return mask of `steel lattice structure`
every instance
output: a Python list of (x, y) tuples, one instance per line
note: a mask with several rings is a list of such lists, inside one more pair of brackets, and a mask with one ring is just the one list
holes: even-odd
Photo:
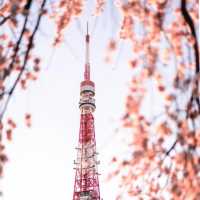
[(97, 167), (99, 163), (97, 159), (96, 144), (95, 136), (94, 121), (93, 113), (96, 107), (94, 98), (95, 94), (95, 84), (90, 79), (90, 74), (89, 51), (89, 42), (90, 38), (88, 32), (88, 28), (87, 26), (86, 45), (86, 59), (84, 77), (84, 81), (81, 82), (80, 89), (80, 99), (79, 106), (81, 113), (80, 124), (79, 141), (77, 149), (77, 157), (75, 162), (74, 160), (75, 168), (76, 172), (75, 177), (73, 200), (100, 200), (100, 193), (99, 186), (98, 171)]

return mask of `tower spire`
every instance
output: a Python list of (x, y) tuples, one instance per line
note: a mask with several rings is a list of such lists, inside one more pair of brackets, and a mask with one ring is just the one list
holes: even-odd
[(90, 37), (88, 29), (89, 29), (88, 25), (88, 21), (87, 23), (87, 27), (86, 42), (85, 40), (86, 44), (86, 51), (85, 66), (84, 79), (86, 80), (90, 80), (90, 63), (89, 58), (90, 48), (89, 50)]

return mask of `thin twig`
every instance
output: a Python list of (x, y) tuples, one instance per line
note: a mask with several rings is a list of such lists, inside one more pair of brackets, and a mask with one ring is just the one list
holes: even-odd
[(0, 26), (4, 24), (7, 20), (11, 18), (12, 15), (7, 15), (9, 16), (3, 17), (3, 18), (0, 22)]

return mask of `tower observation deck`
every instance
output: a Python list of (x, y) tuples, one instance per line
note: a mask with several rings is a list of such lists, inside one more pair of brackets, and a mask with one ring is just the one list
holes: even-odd
[(97, 159), (96, 145), (94, 124), (94, 120), (93, 113), (96, 107), (94, 98), (95, 94), (95, 86), (94, 82), (90, 80), (90, 72), (89, 51), (89, 47), (90, 37), (88, 33), (88, 26), (87, 24), (86, 45), (86, 52), (84, 78), (80, 85), (80, 99), (79, 103), (80, 113), (80, 126), (78, 146), (76, 149), (77, 151), (77, 157), (75, 162), (74, 160), (75, 168), (75, 178), (74, 187), (73, 200), (100, 200), (100, 196), (99, 181), (98, 176), (99, 176), (97, 167), (99, 163)]

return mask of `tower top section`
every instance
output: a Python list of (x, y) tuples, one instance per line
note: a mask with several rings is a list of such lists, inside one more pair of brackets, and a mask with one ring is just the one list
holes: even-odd
[(87, 31), (85, 39), (86, 46), (85, 53), (85, 61), (84, 76), (84, 80), (81, 82), (80, 87), (80, 95), (79, 108), (80, 108), (82, 113), (90, 113), (94, 111), (96, 107), (95, 105), (95, 101), (94, 97), (95, 93), (95, 86), (94, 82), (90, 80), (90, 60), (89, 56), (90, 52), (89, 50), (90, 36), (88, 32), (88, 22), (87, 25)]
[(87, 24), (87, 32), (85, 40), (86, 44), (86, 49), (85, 66), (84, 79), (85, 81), (89, 81), (90, 79), (90, 63), (89, 58), (90, 48), (89, 50), (90, 37), (88, 29), (89, 28), (88, 25), (88, 21)]

